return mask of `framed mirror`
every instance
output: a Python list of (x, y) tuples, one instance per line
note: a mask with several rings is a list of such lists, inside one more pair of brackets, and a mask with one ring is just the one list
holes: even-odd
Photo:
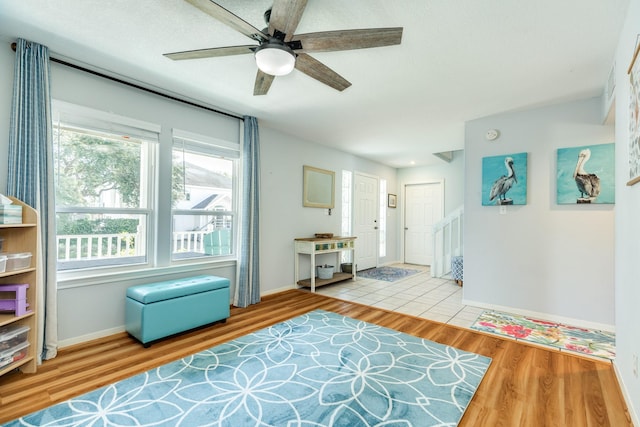
[(303, 206), (310, 207), (332, 209), (334, 208), (335, 192), (335, 172), (304, 165), (303, 168)]

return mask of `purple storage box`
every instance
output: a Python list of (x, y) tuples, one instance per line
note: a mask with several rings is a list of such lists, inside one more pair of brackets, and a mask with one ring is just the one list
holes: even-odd
[[(26, 294), (29, 284), (9, 284), (5, 285), (0, 285), (0, 311), (13, 311), (17, 317), (30, 313), (28, 309), (29, 305), (27, 302)], [(6, 298), (9, 296), (14, 296), (14, 298)], [(8, 295), (12, 293), (14, 295)]]

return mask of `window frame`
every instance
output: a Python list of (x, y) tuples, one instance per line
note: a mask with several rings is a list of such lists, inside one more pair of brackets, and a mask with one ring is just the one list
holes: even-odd
[[(187, 272), (208, 271), (212, 268), (235, 268), (239, 250), (237, 244), (239, 229), (239, 208), (241, 204), (241, 195), (240, 180), (242, 164), (241, 131), (237, 141), (210, 137), (186, 131), (180, 131), (167, 126), (140, 120), (54, 99), (52, 103), (53, 118), (58, 118), (61, 111), (86, 117), (89, 124), (93, 120), (119, 123), (124, 126), (140, 126), (157, 134), (157, 143), (148, 143), (149, 168), (144, 175), (150, 187), (146, 193), (147, 206), (143, 208), (127, 208), (123, 210), (108, 208), (96, 208), (54, 207), (55, 213), (121, 213), (146, 215), (147, 220), (146, 241), (146, 263), (124, 264), (57, 271), (58, 289), (64, 289), (110, 283), (114, 285), (119, 285), (126, 281), (142, 278), (161, 278), (169, 274), (178, 274)], [(236, 153), (233, 165), (232, 190), (232, 212), (223, 211), (232, 215), (232, 254), (223, 256), (209, 256), (190, 259), (173, 259), (173, 212), (170, 198), (160, 192), (171, 192), (172, 176), (173, 137), (176, 132), (183, 137), (203, 139), (209, 142), (214, 142), (223, 149), (233, 149)], [(176, 210), (177, 214), (183, 213), (192, 214), (192, 211)], [(49, 238), (55, 239), (52, 246), (57, 248), (57, 235)], [(172, 232), (167, 235), (164, 231), (168, 225)], [(202, 211), (206, 216), (210, 211)], [(141, 204), (145, 196), (141, 196)], [(242, 120), (239, 124), (241, 130)]]
[[(140, 263), (125, 263), (113, 265), (96, 265), (85, 268), (79, 268), (67, 270), (57, 270), (57, 275), (61, 278), (101, 274), (105, 271), (114, 272), (127, 271), (135, 269), (149, 268), (156, 257), (156, 243), (154, 233), (156, 227), (157, 217), (155, 213), (157, 186), (156, 168), (158, 161), (158, 149), (160, 138), (160, 125), (131, 118), (101, 111), (86, 107), (57, 100), (52, 100), (52, 128), (60, 127), (63, 122), (68, 128), (77, 128), (81, 133), (92, 134), (90, 133), (104, 134), (105, 137), (121, 135), (132, 135), (142, 142), (141, 153), (140, 195), (139, 206), (134, 208), (126, 207), (119, 208), (107, 207), (61, 206), (55, 203), (54, 209), (56, 214), (87, 214), (140, 215), (146, 217), (145, 238), (145, 261)], [(147, 165), (146, 174), (141, 173), (145, 170), (143, 163), (145, 156)], [(56, 232), (54, 247), (58, 248), (58, 236)]]
[[(231, 253), (222, 255), (205, 255), (198, 257), (179, 259), (175, 259), (173, 251), (169, 254), (171, 264), (182, 264), (198, 262), (205, 260), (235, 260), (237, 256), (237, 241), (239, 222), (238, 208), (239, 204), (239, 178), (241, 163), (241, 142), (236, 143), (192, 132), (174, 128), (172, 132), (172, 141), (171, 154), (173, 160), (173, 150), (182, 148), (183, 151), (223, 159), (232, 162), (232, 171), (231, 178), (232, 182), (231, 195), (232, 202), (230, 211), (213, 211), (202, 209), (175, 209), (171, 206), (171, 235), (170, 242), (172, 247), (175, 221), (174, 217), (178, 215), (213, 216), (231, 216), (232, 220), (231, 233)], [(204, 152), (205, 149), (212, 152)]]

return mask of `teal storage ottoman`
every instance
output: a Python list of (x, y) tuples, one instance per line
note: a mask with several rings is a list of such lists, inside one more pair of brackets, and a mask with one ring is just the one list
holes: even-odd
[(127, 332), (138, 340), (146, 347), (153, 341), (218, 321), (225, 321), (230, 315), (230, 283), (228, 279), (210, 275), (192, 277), (129, 287), (126, 292), (125, 325)]

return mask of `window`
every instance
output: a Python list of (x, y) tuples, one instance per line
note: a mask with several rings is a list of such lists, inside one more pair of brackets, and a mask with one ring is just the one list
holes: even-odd
[(386, 221), (387, 219), (387, 183), (386, 179), (381, 178), (379, 192), (380, 190), (379, 199), (380, 203), (379, 210), (380, 208), (379, 231), (379, 257), (386, 257), (387, 225)]
[(214, 139), (174, 129), (173, 138), (172, 173), (172, 260), (217, 256), (228, 256), (233, 254), (235, 207), (234, 191), (236, 178), (237, 161), (239, 157), (239, 144)]
[(57, 103), (54, 112), (53, 147), (54, 151), (53, 160), (55, 182), (58, 270), (70, 270), (118, 265), (147, 264), (149, 257), (149, 232), (152, 220), (153, 168), (159, 128), (154, 125), (102, 113), (93, 113)]
[[(92, 270), (109, 268), (116, 272), (152, 267), (168, 267), (181, 264), (235, 259), (237, 188), (237, 172), (240, 155), (240, 141), (232, 142), (167, 127), (164, 135), (159, 125), (56, 101), (54, 105), (54, 160), (58, 261), (58, 270), (69, 280), (93, 275)], [(232, 137), (227, 126), (221, 134)]]
[[(342, 170), (341, 199), (342, 203), (341, 208), (342, 212), (341, 223), (341, 232), (342, 236), (351, 236), (351, 228), (352, 220), (351, 216), (352, 202), (352, 171)], [(352, 262), (351, 257), (353, 251), (341, 251), (341, 262)]]

